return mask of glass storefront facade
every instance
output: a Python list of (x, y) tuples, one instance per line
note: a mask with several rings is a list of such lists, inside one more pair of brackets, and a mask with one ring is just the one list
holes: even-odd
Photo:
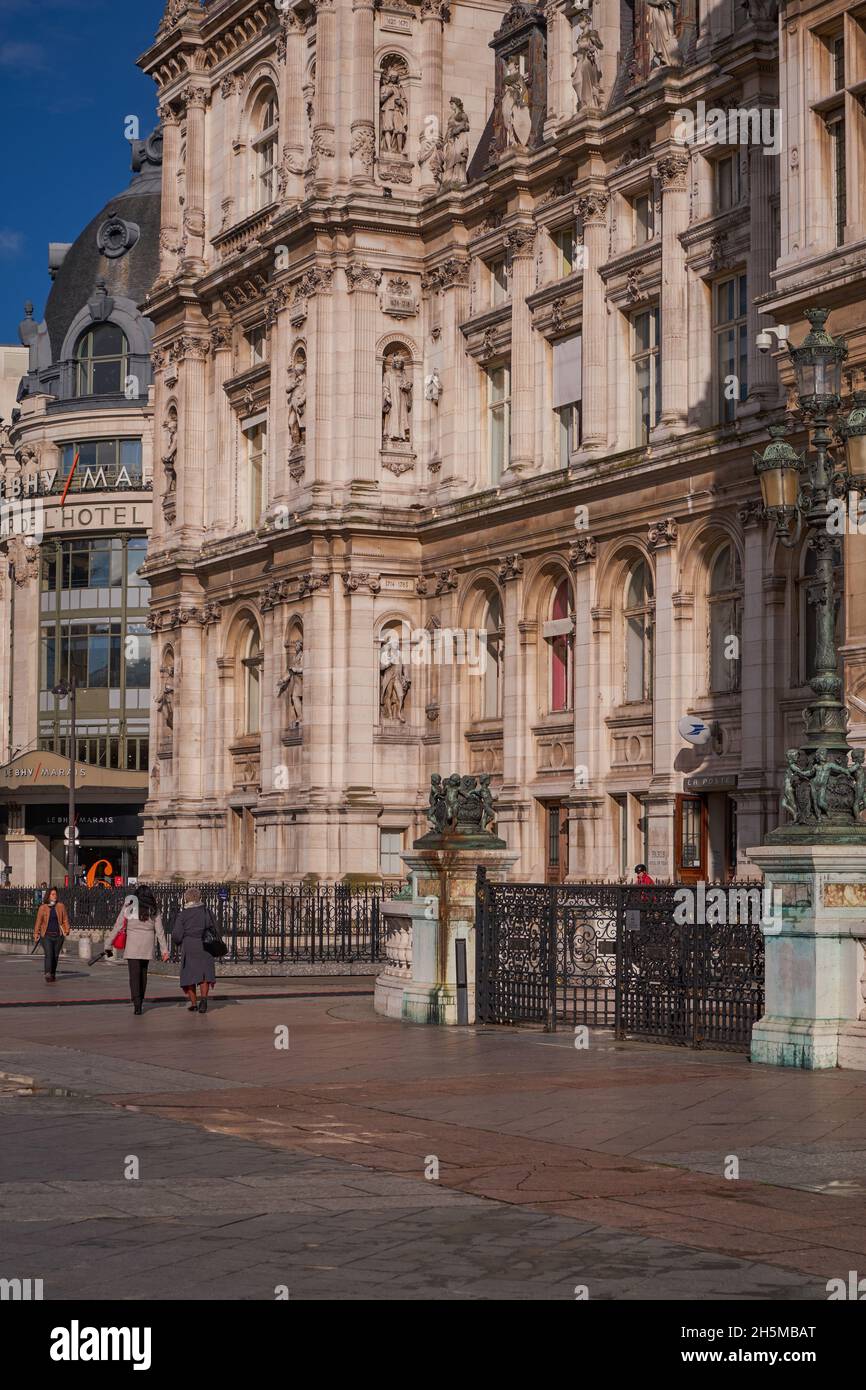
[(68, 704), (54, 696), (51, 689), (61, 680), (75, 679), (77, 694), (76, 756), (79, 761), (102, 767), (147, 771), (149, 748), (150, 635), (146, 623), (150, 587), (138, 574), (147, 552), (145, 535), (113, 535), (52, 540), (43, 544), (40, 603), (40, 683), (39, 748), (68, 756)]

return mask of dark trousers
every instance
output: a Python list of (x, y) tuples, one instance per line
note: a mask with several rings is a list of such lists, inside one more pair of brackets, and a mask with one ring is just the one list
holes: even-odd
[(63, 940), (62, 936), (52, 937), (45, 935), (42, 939), (45, 963), (44, 970), (46, 975), (54, 978)]
[(140, 1007), (144, 1000), (146, 992), (148, 969), (149, 961), (141, 959), (131, 959), (127, 961), (129, 975), (130, 993), (132, 1001), (135, 1007)]

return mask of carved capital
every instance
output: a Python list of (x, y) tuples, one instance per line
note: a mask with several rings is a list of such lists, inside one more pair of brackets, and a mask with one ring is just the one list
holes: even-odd
[(677, 538), (678, 530), (676, 521), (672, 518), (668, 517), (651, 524), (648, 528), (648, 543), (651, 550), (661, 549), (674, 544)]
[(444, 24), (450, 20), (450, 6), (447, 0), (422, 0), (420, 11), (422, 20), (438, 20)]
[(668, 154), (661, 157), (657, 163), (657, 170), (664, 189), (682, 190), (686, 188), (686, 177), (689, 164), (689, 156), (685, 154)]
[(535, 227), (519, 226), (509, 229), (506, 234), (505, 241), (512, 258), (531, 258), (533, 254), (535, 241)]
[(500, 564), (498, 574), (500, 582), (505, 583), (519, 578), (523, 574), (524, 564), (523, 557), (518, 553), (511, 553), (504, 556)]
[(330, 574), (316, 574), (307, 572), (299, 577), (299, 597), (302, 598), (319, 590), (327, 590), (330, 586)]
[(366, 588), (372, 596), (379, 593), (381, 589), (381, 576), (366, 572), (354, 573), (350, 571), (341, 575), (344, 586), (344, 591), (347, 596), (357, 593), (361, 588)]
[(766, 522), (766, 514), (762, 500), (757, 497), (746, 501), (739, 507), (738, 514), (740, 522), (744, 529), (754, 526), (763, 526)]
[(361, 262), (352, 262), (345, 268), (350, 292), (361, 290), (375, 292), (382, 279), (382, 272), (374, 269)]
[(572, 569), (588, 563), (596, 558), (597, 550), (597, 543), (595, 538), (590, 535), (580, 537), (569, 546), (569, 564)]
[(287, 579), (273, 581), (265, 587), (260, 596), (259, 604), (261, 612), (267, 612), (287, 601), (289, 594), (289, 583)]
[(576, 199), (576, 208), (578, 215), (585, 224), (596, 224), (604, 222), (610, 195), (599, 190), (582, 194)]

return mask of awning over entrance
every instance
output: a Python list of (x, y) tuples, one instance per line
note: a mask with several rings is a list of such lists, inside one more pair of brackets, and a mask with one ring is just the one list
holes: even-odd
[[(13, 792), (20, 798), (30, 799), (28, 794), (55, 796), (58, 789), (69, 787), (69, 759), (52, 752), (34, 752), (20, 755), (0, 768), (0, 793)], [(75, 773), (76, 787), (85, 798), (88, 793), (100, 792), (133, 793), (140, 791), (146, 795), (148, 784), (147, 772), (100, 767), (76, 762)]]

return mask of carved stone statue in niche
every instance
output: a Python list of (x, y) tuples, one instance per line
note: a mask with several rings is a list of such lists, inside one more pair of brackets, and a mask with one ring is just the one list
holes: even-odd
[(380, 658), (380, 706), (381, 716), (387, 721), (405, 723), (404, 708), (411, 685), (411, 680), (407, 675), (402, 659), (398, 634), (390, 630), (383, 637)]
[(408, 101), (404, 83), (405, 65), (398, 60), (392, 60), (382, 73), (379, 98), (380, 116), (380, 153), (388, 155), (403, 155), (405, 151), (408, 117)]
[(521, 70), (519, 56), (514, 54), (506, 58), (501, 107), (507, 147), (525, 148), (528, 144), (531, 133), (532, 122), (530, 94), (526, 78)]
[(674, 0), (646, 0), (649, 19), (649, 42), (651, 53), (651, 66), (676, 66), (680, 64), (681, 58), (679, 46), (674, 32), (675, 10)]
[(466, 182), (466, 173), (469, 156), (469, 137), (470, 123), (461, 99), (453, 96), (450, 100), (450, 113), (446, 128), (443, 152), (442, 182), (446, 186), (463, 186)]
[(175, 409), (170, 409), (166, 417), (163, 426), (165, 433), (165, 448), (161, 459), (166, 479), (166, 484), (162, 504), (164, 513), (169, 523), (174, 521), (176, 507), (176, 491), (177, 477), (176, 466), (178, 421)]
[(600, 36), (592, 26), (590, 15), (583, 13), (578, 19), (573, 30), (573, 60), (572, 83), (576, 98), (578, 111), (596, 108), (600, 105), (602, 74), (598, 56), (603, 46)]
[(425, 378), (425, 389), (424, 391), (425, 399), (438, 406), (443, 392), (443, 386), (438, 368), (434, 368), (432, 372)]
[(278, 696), (287, 693), (292, 725), (300, 725), (303, 720), (303, 639), (297, 638), (287, 644), (287, 660), (288, 664), (287, 675), (278, 685)]
[(383, 377), (383, 447), (401, 447), (411, 442), (412, 381), (406, 370), (406, 360), (401, 353), (396, 352), (384, 362)]
[(173, 655), (166, 655), (165, 663), (161, 669), (162, 683), (160, 693), (156, 701), (157, 707), (160, 711), (165, 728), (169, 731), (173, 730), (174, 664)]
[(288, 426), (293, 447), (302, 446), (305, 442), (306, 375), (306, 361), (300, 355), (287, 370), (286, 394)]

